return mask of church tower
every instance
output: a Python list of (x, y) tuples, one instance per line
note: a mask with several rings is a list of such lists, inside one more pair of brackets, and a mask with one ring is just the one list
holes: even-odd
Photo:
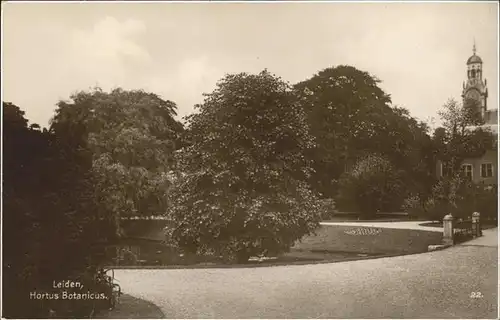
[(481, 58), (476, 54), (476, 46), (474, 42), (473, 49), (473, 55), (469, 57), (466, 63), (467, 67), (467, 81), (463, 83), (462, 99), (473, 99), (479, 102), (481, 116), (484, 120), (486, 115), (485, 115), (487, 108), (487, 96), (488, 98), (487, 82), (485, 78), (483, 82), (483, 71), (482, 73), (483, 62)]

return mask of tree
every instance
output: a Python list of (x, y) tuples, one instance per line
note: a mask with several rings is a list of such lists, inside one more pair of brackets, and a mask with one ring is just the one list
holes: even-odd
[(364, 217), (372, 217), (378, 211), (387, 211), (398, 210), (401, 206), (406, 195), (401, 172), (394, 168), (388, 160), (383, 157), (376, 155), (368, 155), (358, 161), (351, 171), (342, 175), (340, 180), (338, 202), (346, 207), (361, 213)]
[(170, 217), (175, 222), (170, 233), (176, 244), (188, 252), (203, 254), (210, 253), (226, 256), (231, 261), (245, 262), (250, 256), (276, 254), (286, 251), (297, 240), (317, 227), (321, 215), (315, 197), (305, 182), (310, 174), (310, 167), (303, 154), (314, 145), (304, 112), (296, 103), (296, 98), (289, 85), (267, 71), (255, 75), (243, 73), (225, 76), (212, 93), (205, 96), (204, 104), (196, 106), (200, 112), (189, 117), (187, 133), (191, 145), (178, 153), (180, 175), (170, 195), (172, 199)]
[[(52, 281), (74, 279), (84, 273), (87, 267), (95, 266), (102, 261), (101, 249), (90, 245), (106, 236), (106, 225), (99, 219), (96, 209), (97, 205), (92, 195), (93, 184), (90, 176), (91, 160), (86, 145), (81, 136), (58, 136), (52, 133), (38, 131), (39, 126), (28, 126), (28, 122), (20, 108), (11, 103), (3, 103), (4, 116), (3, 127), (4, 174), (3, 179), (3, 276), (4, 281), (3, 310), (5, 316), (14, 318), (47, 317), (50, 307), (58, 307), (40, 300), (30, 299), (30, 293), (36, 289), (40, 292), (53, 292)], [(79, 313), (78, 308), (88, 308), (88, 302), (81, 301), (71, 308), (69, 314), (56, 314), (63, 318), (67, 316), (84, 317), (86, 313)], [(89, 288), (93, 288), (90, 282), (84, 284)]]
[(126, 91), (121, 89), (116, 89), (108, 93), (97, 88), (89, 92), (79, 92), (71, 96), (71, 102), (60, 101), (51, 125), (51, 131), (61, 135), (83, 134), (88, 142), (93, 161), (92, 170), (95, 180), (95, 197), (103, 200), (101, 210), (112, 213), (118, 237), (121, 231), (119, 221), (122, 216), (139, 215), (159, 215), (165, 213), (167, 206), (167, 193), (170, 182), (168, 173), (173, 167), (173, 153), (181, 142), (182, 124), (174, 119), (176, 106), (173, 102), (162, 99), (157, 95), (139, 90)]
[(433, 186), (432, 193), (428, 198), (423, 201), (423, 205), (417, 202), (408, 203), (408, 210), (413, 212), (420, 217), (436, 221), (441, 221), (445, 215), (451, 213), (455, 218), (470, 219), (473, 212), (481, 212), (481, 218), (487, 220), (491, 223), (492, 220), (496, 219), (498, 211), (498, 195), (496, 186), (486, 186), (480, 183), (473, 183), (468, 181), (458, 174), (453, 176), (442, 178)]
[(417, 120), (410, 116), (408, 109), (396, 107), (392, 107), (392, 112), (388, 113), (387, 117), (389, 125), (387, 131), (381, 131), (377, 139), (384, 142), (385, 149), (380, 148), (378, 152), (387, 157), (394, 166), (396, 170), (399, 170), (404, 181), (406, 191), (417, 195), (424, 198), (431, 193), (432, 187), (436, 180), (435, 164), (436, 162), (435, 151), (432, 139), (429, 135), (430, 130), (426, 123)]
[(445, 163), (449, 169), (449, 176), (457, 175), (460, 171), (463, 160), (467, 158), (473, 158), (482, 156), (488, 150), (495, 149), (495, 142), (492, 133), (482, 128), (483, 121), (477, 114), (477, 110), (479, 110), (477, 101), (469, 99), (462, 104), (450, 98), (439, 113), (443, 122), (443, 127), (436, 130), (433, 140), (438, 151), (438, 159)]
[(467, 99), (461, 104), (450, 98), (439, 113), (442, 119), (443, 126), (435, 130), (432, 139), (432, 144), (436, 160), (442, 161), (443, 169), (443, 175), (435, 184), (430, 195), (426, 198), (420, 197), (421, 202), (408, 203), (407, 209), (434, 220), (441, 220), (445, 214), (451, 213), (458, 217), (467, 218), (472, 212), (483, 208), (490, 216), (495, 206), (491, 204), (492, 193), (486, 189), (484, 185), (475, 185), (461, 175), (461, 165), (465, 159), (480, 157), (488, 150), (496, 149), (495, 140), (491, 132), (480, 127), (484, 122), (479, 111), (478, 101), (471, 99)]
[(18, 106), (10, 102), (2, 102), (3, 108), (3, 125), (6, 130), (23, 130), (28, 126), (28, 121), (25, 117), (25, 112), (21, 110)]
[(369, 154), (376, 153), (386, 156), (396, 168), (401, 169), (408, 173), (407, 182), (412, 188), (425, 190), (431, 176), (430, 172), (433, 165), (430, 155), (430, 138), (427, 133), (427, 126), (411, 117), (406, 109), (390, 106), (391, 98), (378, 85), (381, 81), (369, 74), (350, 66), (336, 66), (338, 67), (324, 69), (309, 79), (295, 85), (295, 89), (300, 97), (301, 104), (308, 115), (308, 120), (312, 133), (316, 139), (317, 145), (308, 156), (312, 161), (315, 172), (311, 179), (312, 186), (328, 198), (337, 194), (337, 181), (342, 174), (350, 169), (357, 160)]

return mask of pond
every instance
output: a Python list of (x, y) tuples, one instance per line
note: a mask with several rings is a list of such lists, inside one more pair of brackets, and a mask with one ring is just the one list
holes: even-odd
[[(248, 262), (241, 264), (234, 263), (230, 264), (224, 261), (221, 257), (210, 255), (206, 255), (184, 254), (175, 248), (159, 242), (153, 241), (139, 241), (129, 242), (119, 245), (109, 246), (107, 251), (108, 261), (107, 265), (117, 267), (165, 267), (200, 266), (254, 265), (290, 264), (303, 263), (315, 263), (323, 261), (332, 261), (330, 262), (367, 258), (383, 255), (383, 252), (371, 252), (364, 250), (357, 251), (350, 248), (350, 251), (343, 250), (343, 248), (331, 248), (324, 243), (307, 247), (315, 239), (320, 239), (321, 235), (316, 236), (310, 236), (305, 238), (305, 247), (299, 242), (287, 252), (278, 256), (270, 257), (251, 257)], [(352, 235), (358, 234), (358, 230), (353, 230)], [(363, 232), (362, 235), (372, 234), (373, 232)]]

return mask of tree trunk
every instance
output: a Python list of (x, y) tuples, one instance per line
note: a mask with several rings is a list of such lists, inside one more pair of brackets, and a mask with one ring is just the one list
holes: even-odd
[(121, 237), (121, 223), (120, 214), (115, 214), (113, 218), (114, 220), (113, 219), (114, 224), (115, 234), (118, 239)]

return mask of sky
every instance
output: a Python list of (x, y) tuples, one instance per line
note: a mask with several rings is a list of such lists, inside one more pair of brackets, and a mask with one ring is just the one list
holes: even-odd
[(339, 65), (351, 65), (382, 80), (381, 86), (392, 98), (393, 104), (409, 109), (412, 116), (421, 120), (439, 123), (437, 112), (449, 98), (460, 99), (462, 84), (466, 77), (466, 60), (471, 55), (474, 41), (477, 47), (477, 53), (483, 60), (483, 75), (488, 80), (489, 96), (489, 109), (498, 108), (498, 6), (497, 2), (423, 3), (248, 3), (2, 3), (2, 78), (2, 100), (14, 103), (24, 110), (30, 122), (47, 126), (59, 100), (67, 100), (72, 93), (98, 86), (106, 90), (118, 87), (151, 91), (177, 104), (179, 118), (192, 113), (194, 105), (203, 101), (202, 93), (210, 93), (225, 74), (244, 72), (257, 73), (266, 68), (291, 83), (306, 80), (321, 70)]

